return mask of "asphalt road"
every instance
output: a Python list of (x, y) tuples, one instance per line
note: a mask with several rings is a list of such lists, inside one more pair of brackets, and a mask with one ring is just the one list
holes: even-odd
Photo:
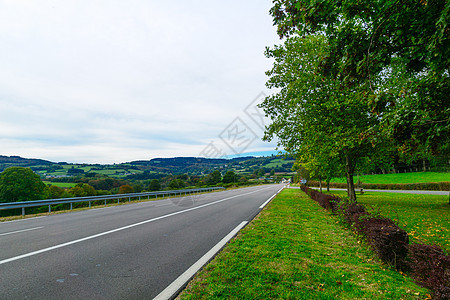
[(25, 220), (0, 223), (0, 299), (151, 299), (156, 296), (235, 228), (244, 221), (250, 221), (260, 211), (263, 204), (281, 189), (283, 185), (268, 185), (187, 197), (94, 209)]

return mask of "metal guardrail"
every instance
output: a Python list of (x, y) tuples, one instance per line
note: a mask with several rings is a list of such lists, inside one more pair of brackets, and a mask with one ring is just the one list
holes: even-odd
[(51, 212), (51, 206), (58, 204), (65, 204), (70, 203), (70, 209), (72, 210), (73, 203), (85, 202), (89, 202), (89, 207), (91, 207), (91, 202), (96, 201), (104, 201), (105, 205), (107, 200), (117, 200), (117, 203), (120, 203), (120, 199), (128, 199), (129, 202), (132, 199), (136, 199), (141, 200), (142, 197), (149, 199), (153, 196), (157, 197), (160, 196), (172, 196), (183, 195), (226, 189), (222, 187), (212, 187), (210, 188), (187, 189), (181, 190), (173, 190), (152, 192), (138, 193), (122, 194), (108, 195), (94, 196), (82, 197), (66, 198), (52, 199), (29, 201), (20, 202), (0, 203), (0, 210), (14, 209), (18, 208), (22, 208), (22, 215), (25, 215), (25, 208), (33, 207), (46, 206), (48, 205), (49, 209), (49, 212)]

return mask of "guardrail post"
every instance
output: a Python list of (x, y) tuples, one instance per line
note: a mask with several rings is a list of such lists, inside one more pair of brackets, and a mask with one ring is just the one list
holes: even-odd
[(49, 209), (48, 211), (50, 214), (51, 210), (51, 205), (49, 205)]
[(91, 201), (89, 201), (89, 208), (91, 208)]
[(70, 206), (70, 210), (74, 209), (73, 208), (73, 203), (71, 201)]
[(22, 207), (22, 216), (26, 215), (25, 214), (25, 207)]
[(118, 198), (118, 200), (117, 204), (120, 204), (120, 198)]
[(106, 206), (106, 198), (104, 201), (104, 205)]

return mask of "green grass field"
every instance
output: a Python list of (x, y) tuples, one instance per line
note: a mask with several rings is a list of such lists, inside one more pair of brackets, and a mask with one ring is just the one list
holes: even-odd
[[(399, 226), (408, 232), (411, 242), (439, 245), (449, 253), (450, 251), (450, 213), (449, 196), (388, 193), (367, 192), (362, 195), (357, 194), (357, 201), (368, 208), (372, 208), (380, 211), (382, 215), (390, 218), (395, 221), (398, 221)], [(330, 193), (343, 197), (347, 196), (346, 191), (331, 191)]]
[(290, 163), (294, 163), (294, 160), (275, 159), (274, 159), (269, 163), (264, 166), (264, 167), (269, 168), (281, 167), (283, 164)]
[(78, 183), (71, 183), (61, 182), (57, 182), (43, 181), (46, 185), (50, 184), (58, 187), (65, 188), (69, 188), (73, 187)]
[(276, 197), (259, 216), (238, 234), (211, 263), (198, 273), (185, 290), (180, 294), (179, 299), (426, 299), (428, 291), (414, 284), (411, 279), (379, 262), (365, 244), (361, 244), (351, 232), (341, 226), (336, 218), (322, 208), (301, 190), (285, 190)]
[[(414, 172), (412, 173), (406, 173), (386, 174), (364, 175), (359, 176), (359, 178), (362, 183), (377, 183), (381, 184), (414, 183), (442, 182), (450, 182), (450, 173), (446, 172)], [(333, 178), (331, 182), (344, 183), (346, 182), (346, 178)], [(355, 183), (357, 182), (358, 176), (354, 176)]]

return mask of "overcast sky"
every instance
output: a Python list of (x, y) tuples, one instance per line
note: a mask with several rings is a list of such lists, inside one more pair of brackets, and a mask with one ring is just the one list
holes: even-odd
[(160, 157), (189, 156), (220, 157), (275, 150), (275, 143), (262, 142), (262, 125), (268, 121), (261, 118), (255, 105), (271, 92), (264, 86), (267, 79), (265, 72), (271, 68), (272, 61), (264, 57), (264, 48), (280, 42), (268, 11), (271, 6), (271, 0), (192, 0), (188, 1), (134, 0), (123, 1), (107, 0), (88, 1), (78, 0), (42, 0), (38, 1), (16, 0), (0, 0), (0, 155), (18, 155), (23, 157), (82, 163), (116, 163)]

